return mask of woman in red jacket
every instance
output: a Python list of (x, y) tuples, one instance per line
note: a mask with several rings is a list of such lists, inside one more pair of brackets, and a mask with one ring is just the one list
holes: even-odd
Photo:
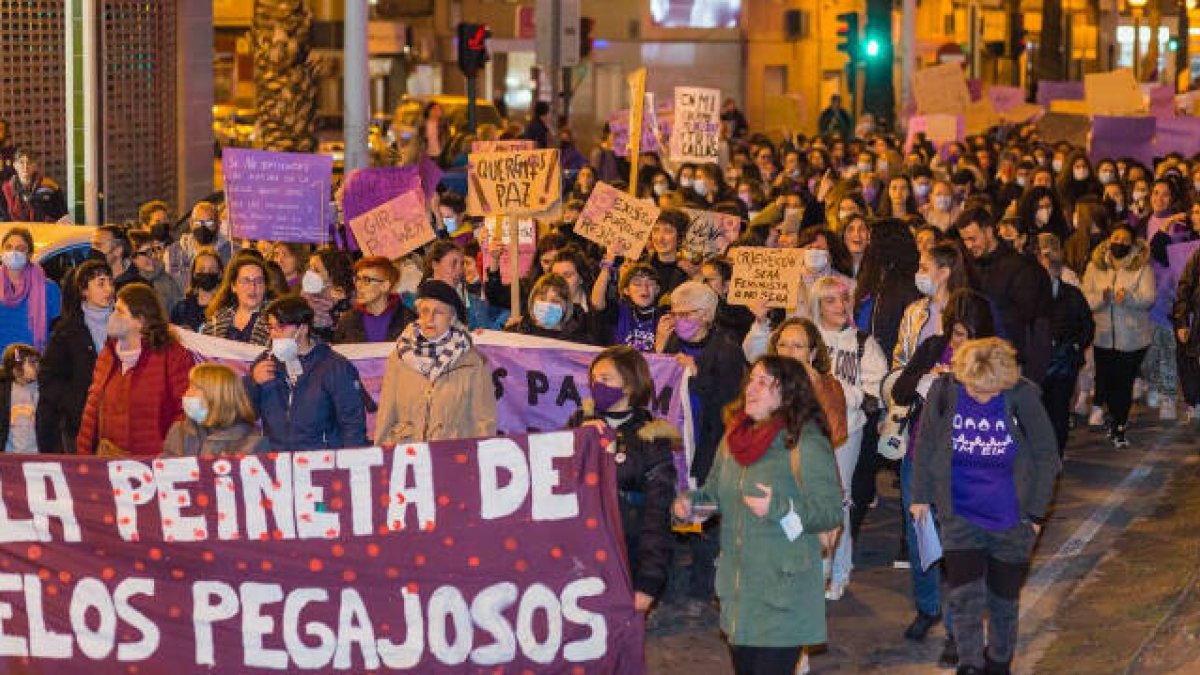
[(121, 289), (108, 323), (108, 341), (97, 360), (87, 398), (77, 439), (77, 449), (80, 454), (121, 455), (156, 455), (161, 452), (167, 431), (175, 421), (183, 419), (182, 398), (189, 385), (188, 373), (195, 362), (192, 356), (175, 338), (171, 331), (162, 301), (152, 288), (142, 283), (132, 283)]

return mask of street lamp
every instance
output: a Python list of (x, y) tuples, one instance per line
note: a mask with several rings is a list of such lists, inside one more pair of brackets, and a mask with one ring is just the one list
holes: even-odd
[(1127, 0), (1127, 3), (1131, 10), (1133, 21), (1134, 34), (1133, 53), (1133, 72), (1136, 80), (1140, 82), (1140, 69), (1139, 65), (1140, 55), (1140, 35), (1141, 19), (1143, 11), (1147, 3), (1147, 0)]

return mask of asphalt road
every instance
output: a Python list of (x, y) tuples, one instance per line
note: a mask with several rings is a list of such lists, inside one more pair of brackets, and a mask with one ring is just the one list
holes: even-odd
[[(1101, 433), (1081, 428), (1073, 431), (1053, 511), (1037, 547), (1032, 568), (1021, 598), (1021, 645), (1013, 666), (1016, 673), (1145, 673), (1163, 672), (1200, 673), (1200, 531), (1200, 460), (1196, 428), (1184, 425), (1160, 426), (1153, 415), (1137, 411), (1129, 435), (1133, 447), (1115, 451)], [(869, 515), (856, 548), (855, 569), (849, 589), (841, 600), (827, 603), (830, 641), (825, 651), (811, 656), (812, 673), (945, 673), (935, 665), (945, 633), (939, 624), (922, 644), (904, 640), (902, 633), (914, 614), (910, 591), (910, 571), (891, 566), (899, 545), (899, 496), (892, 472), (879, 474), (880, 503)], [(681, 616), (671, 591), (647, 638), (647, 656), (650, 673), (722, 674), (732, 672), (714, 615), (690, 622)]]

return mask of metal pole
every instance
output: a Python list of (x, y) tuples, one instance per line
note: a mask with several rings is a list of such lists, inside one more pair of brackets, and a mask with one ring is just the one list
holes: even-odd
[(468, 128), (471, 133), (475, 133), (477, 126), (477, 107), (476, 103), (477, 97), (477, 75), (466, 76), (467, 115), (468, 123)]
[(345, 172), (369, 166), (368, 133), (370, 114), (370, 76), (368, 60), (367, 38), (369, 9), (367, 0), (347, 0), (345, 4), (344, 27), (344, 139), (345, 151), (344, 168)]
[(902, 112), (907, 111), (912, 93), (912, 80), (915, 70), (915, 53), (916, 17), (917, 11), (916, 0), (903, 0), (902, 11), (901, 46), (901, 87), (900, 108)]
[(100, 170), (99, 142), (103, 137), (100, 126), (99, 76), (101, 65), (99, 50), (98, 0), (83, 0), (83, 97), (85, 136), (84, 149), (84, 212), (86, 225), (101, 225), (99, 198)]
[(549, 140), (550, 147), (557, 147), (557, 121), (562, 107), (560, 81), (562, 68), (561, 64), (562, 58), (561, 52), (562, 48), (562, 8), (560, 2), (554, 1), (550, 3), (551, 9), (551, 23), (552, 35), (551, 62), (547, 73), (550, 87), (550, 126), (554, 134)]
[(1188, 91), (1191, 83), (1190, 66), (1190, 18), (1186, 0), (1179, 0), (1178, 6), (1179, 18), (1178, 29), (1179, 43), (1176, 55), (1176, 88), (1178, 94)]
[(979, 6), (978, 2), (973, 0), (968, 8), (968, 21), (970, 26), (968, 50), (971, 56), (969, 68), (969, 74), (972, 79), (979, 77), (979, 72), (981, 64), (981, 57), (979, 39), (979, 27), (980, 19)]

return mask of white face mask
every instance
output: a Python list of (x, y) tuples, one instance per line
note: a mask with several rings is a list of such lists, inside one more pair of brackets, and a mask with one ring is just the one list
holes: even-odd
[(693, 179), (684, 177), (679, 180), (679, 184), (681, 188), (689, 188), (693, 186)]
[(274, 338), (271, 345), (272, 355), (281, 361), (285, 362), (295, 360), (298, 355), (298, 344), (295, 338), (283, 337), (285, 338)]
[(202, 397), (184, 396), (182, 400), (183, 409), (188, 418), (192, 420), (198, 424), (202, 424), (207, 419), (209, 411)]
[(1063, 165), (1063, 160), (1059, 159), (1054, 159), (1052, 162), (1052, 166), (1053, 170), (1056, 174), (1061, 172)]
[(11, 250), (0, 254), (0, 260), (6, 268), (15, 272), (19, 272), (24, 270), (28, 263), (28, 257), (23, 251), (15, 250)]
[(1085, 167), (1077, 167), (1073, 169), (1073, 176), (1076, 181), (1081, 181), (1087, 179), (1088, 175), (1088, 169)]
[(828, 267), (829, 261), (829, 252), (823, 249), (809, 248), (804, 250), (804, 262), (808, 270), (815, 272), (823, 271)]
[(950, 196), (941, 195), (933, 197), (932, 201), (935, 209), (938, 211), (945, 212), (951, 208), (952, 199)]
[(924, 183), (915, 183), (913, 187), (916, 195), (919, 199), (923, 199), (927, 197), (931, 190), (931, 185)]
[(1037, 210), (1035, 217), (1036, 221), (1039, 226), (1044, 226), (1049, 223), (1051, 216), (1052, 208), (1042, 207)]
[(925, 296), (932, 297), (936, 291), (936, 286), (929, 274), (917, 273), (914, 277), (914, 282), (917, 290)]
[(692, 187), (696, 194), (702, 197), (708, 193), (708, 184), (704, 181), (695, 181)]
[(662, 196), (667, 190), (668, 186), (664, 183), (655, 183), (652, 188), (653, 192), (656, 196)]
[(301, 286), (303, 292), (312, 295), (318, 294), (324, 289), (325, 285), (324, 281), (318, 273), (312, 270), (307, 270), (302, 277)]
[(1109, 171), (1102, 171), (1098, 173), (1098, 178), (1102, 184), (1106, 185), (1113, 182), (1115, 178), (1113, 172)]

